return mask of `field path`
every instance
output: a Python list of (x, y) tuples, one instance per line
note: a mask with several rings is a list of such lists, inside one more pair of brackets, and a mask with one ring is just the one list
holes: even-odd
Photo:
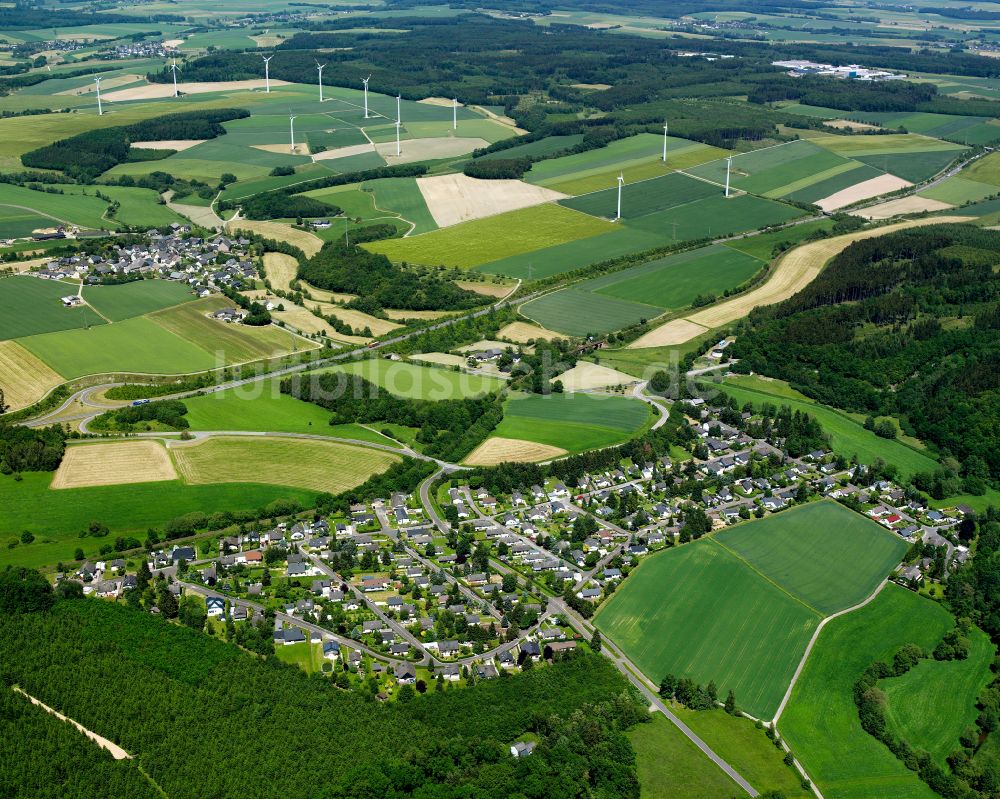
[(888, 583), (888, 578), (885, 578), (869, 596), (859, 603), (853, 606), (834, 613), (823, 618), (818, 625), (808, 643), (801, 659), (794, 673), (787, 689), (772, 720), (772, 724), (777, 724), (789, 700), (793, 690), (804, 668), (813, 647), (826, 624), (832, 620), (862, 608), (874, 600)]
[(65, 716), (29, 694), (19, 687), (14, 685), (13, 690), (26, 698), (32, 703), (42, 708), (59, 719), (72, 725), (78, 730), (110, 753), (116, 760), (133, 759), (132, 755), (113, 742), (84, 727), (76, 721)]
[(969, 216), (947, 216), (906, 221), (807, 243), (791, 250), (780, 259), (766, 282), (747, 293), (709, 307), (683, 318), (669, 321), (655, 328), (627, 346), (634, 349), (683, 344), (709, 329), (717, 328), (741, 319), (756, 307), (778, 303), (793, 296), (815, 279), (827, 262), (854, 242), (913, 227), (971, 221)]

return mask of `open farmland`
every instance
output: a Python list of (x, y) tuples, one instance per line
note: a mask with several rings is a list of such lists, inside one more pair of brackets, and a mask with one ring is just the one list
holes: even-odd
[(876, 659), (887, 660), (902, 646), (909, 643), (932, 649), (954, 622), (944, 607), (891, 583), (867, 606), (830, 622), (821, 632), (777, 727), (825, 797), (833, 799), (932, 799), (937, 795), (878, 741), (862, 730), (852, 692), (853, 685), (868, 665)]
[(273, 288), (289, 292), (291, 283), (296, 280), (298, 269), (298, 261), (292, 256), (282, 253), (268, 252), (263, 255), (264, 273)]
[(140, 280), (118, 285), (100, 286), (91, 286), (86, 288), (84, 294), (87, 303), (103, 316), (112, 322), (116, 322), (160, 310), (194, 300), (194, 295), (186, 283), (176, 281), (158, 280)]
[(479, 396), (500, 389), (504, 382), (497, 378), (433, 367), (427, 367), (404, 362), (369, 358), (327, 368), (319, 371), (358, 375), (397, 396), (414, 399), (441, 400)]
[[(826, 501), (736, 526), (717, 535), (649, 558), (599, 611), (596, 624), (630, 656), (650, 679), (657, 681), (667, 672), (705, 682), (713, 678), (722, 694), (732, 688), (739, 703), (753, 715), (767, 718), (774, 714), (813, 631), (823, 616), (846, 608), (869, 596), (906, 550), (906, 546), (863, 518), (847, 519), (853, 512)], [(831, 561), (839, 564), (833, 573), (827, 566)]]
[[(865, 230), (808, 243), (789, 251), (778, 262), (767, 281), (747, 293), (711, 306), (688, 316), (683, 321), (706, 330), (731, 323), (745, 316), (755, 307), (777, 303), (792, 296), (815, 278), (824, 265), (853, 242), (906, 228), (949, 221), (956, 222), (966, 221), (965, 217), (956, 216), (906, 221), (878, 228)], [(678, 336), (678, 320), (673, 320), (648, 332), (630, 344), (630, 348), (656, 347), (671, 344), (683, 343), (699, 334), (696, 328), (690, 328), (691, 334), (684, 338)]]
[(361, 484), (371, 475), (381, 473), (394, 463), (399, 462), (399, 458), (383, 451), (320, 440), (222, 436), (209, 438), (192, 443), (172, 444), (170, 450), (179, 472), (189, 484), (220, 483), (260, 483), (294, 487), (336, 494)]
[[(720, 186), (676, 172), (670, 174), (633, 184), (626, 183), (622, 189), (621, 213), (623, 219), (630, 220), (690, 203), (708, 197), (721, 195), (723, 190)], [(618, 191), (617, 186), (600, 191), (560, 201), (562, 205), (591, 215), (612, 219), (616, 218)]]
[(63, 378), (28, 350), (13, 341), (0, 341), (0, 388), (4, 393), (4, 400), (11, 410), (18, 410), (33, 404), (62, 382)]
[(18, 482), (11, 476), (0, 475), (0, 530), (9, 531), (31, 530), (38, 539), (30, 545), (0, 549), (0, 568), (7, 564), (35, 567), (73, 559), (74, 548), (83, 547), (87, 557), (97, 558), (106, 538), (80, 538), (78, 534), (94, 520), (106, 524), (114, 534), (128, 533), (143, 534), (151, 527), (158, 528), (173, 518), (194, 512), (212, 513), (218, 511), (257, 510), (278, 499), (294, 499), (306, 507), (314, 500), (314, 492), (282, 486), (241, 483), (206, 485), (188, 485), (175, 481), (51, 490), (52, 473), (26, 472)]
[(521, 305), (521, 312), (544, 327), (566, 334), (579, 335), (608, 332), (657, 316), (664, 311), (688, 306), (699, 296), (718, 295), (745, 282), (764, 266), (763, 261), (719, 244), (670, 256), (590, 280)]
[(79, 283), (44, 280), (28, 275), (19, 275), (0, 279), (0, 339), (11, 339), (43, 333), (81, 328), (104, 324), (104, 320), (87, 305), (65, 308), (59, 298), (79, 292)]
[(416, 178), (416, 184), (437, 227), (445, 227), (561, 199), (563, 194), (518, 180), (484, 180), (469, 177), (463, 174), (449, 174), (437, 176)]
[(726, 198), (720, 194), (634, 219), (623, 221), (627, 227), (664, 236), (667, 240), (682, 241), (706, 238), (716, 238), (759, 229), (767, 226), (783, 224), (803, 215), (803, 211), (795, 207), (749, 194), (737, 195)]
[[(371, 251), (386, 254), (392, 261), (469, 268), (508, 257), (572, 241), (590, 238), (615, 229), (611, 223), (553, 204), (544, 204), (529, 208), (518, 210), (420, 235), (369, 243), (363, 246)], [(517, 230), (519, 235), (512, 236), (511, 231)]]
[(177, 474), (166, 450), (159, 441), (129, 441), (112, 443), (82, 444), (69, 447), (51, 483), (52, 489), (63, 489), (176, 480)]
[(495, 466), (505, 462), (522, 463), (529, 463), (547, 461), (567, 454), (567, 451), (561, 448), (530, 441), (506, 438), (498, 436), (491, 436), (466, 457), (464, 463), (470, 466)]
[(36, 228), (49, 228), (62, 224), (94, 229), (116, 229), (118, 225), (104, 216), (109, 204), (92, 194), (85, 197), (73, 194), (51, 193), (5, 183), (0, 185), (0, 225), (5, 224), (4, 219), (20, 219), (23, 214), (32, 214), (42, 221), (25, 230), (26, 221), (17, 230), (11, 229), (2, 232), (6, 236), (27, 236)]

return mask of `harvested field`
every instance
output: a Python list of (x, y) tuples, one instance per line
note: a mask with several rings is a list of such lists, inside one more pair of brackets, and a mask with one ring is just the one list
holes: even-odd
[(444, 353), (438, 353), (423, 353), (410, 356), (410, 360), (447, 366), (456, 366), (462, 368), (466, 367), (466, 359), (461, 356)]
[[(125, 74), (102, 79), (102, 87), (105, 87), (105, 91), (130, 84), (144, 79), (142, 76), (137, 74)], [(83, 86), (65, 90), (56, 93), (56, 96), (77, 96), (96, 92), (94, 83), (88, 83)], [(102, 94), (102, 99), (105, 99), (107, 95)]]
[(312, 257), (321, 249), (323, 242), (320, 238), (309, 232), (296, 229), (287, 224), (269, 221), (253, 221), (240, 219), (226, 223), (226, 230), (231, 233), (235, 233), (241, 230), (249, 231), (267, 238), (284, 241), (302, 250), (308, 257)]
[(478, 180), (459, 173), (418, 179), (417, 184), (432, 216), (439, 228), (561, 199), (567, 195), (517, 180)]
[(316, 316), (312, 312), (301, 306), (282, 300), (285, 311), (272, 311), (272, 317), (303, 334), (310, 335), (319, 333), (327, 335), (334, 332), (330, 325), (324, 320)]
[[(339, 319), (348, 324), (357, 331), (368, 327), (374, 336), (379, 336), (399, 329), (401, 325), (355, 310), (328, 304), (317, 304), (324, 313), (333, 314)], [(440, 315), (440, 312), (432, 312), (436, 315)], [(420, 312), (409, 312), (418, 314)]]
[(417, 101), (418, 103), (435, 106), (451, 108), (453, 104), (453, 100), (448, 98), (440, 97), (428, 97)]
[(159, 140), (157, 141), (131, 142), (131, 146), (137, 148), (155, 150), (171, 150), (182, 151), (203, 143), (208, 140)]
[(503, 349), (510, 345), (503, 342), (495, 340), (483, 339), (468, 345), (457, 348), (457, 351), (465, 353), (473, 353), (496, 348)]
[(313, 161), (330, 160), (359, 155), (369, 153), (374, 151), (374, 145), (368, 143), (360, 144), (325, 150), (312, 154)]
[(893, 200), (853, 212), (854, 215), (871, 220), (888, 219), (897, 216), (928, 211), (938, 211), (945, 210), (955, 207), (948, 203), (920, 196), (911, 196)]
[(375, 150), (391, 165), (395, 165), (462, 156), (489, 145), (486, 140), (479, 138), (449, 137), (432, 137), (430, 138), (408, 139), (401, 141), (401, 154), (397, 157), (395, 141), (375, 144)]
[(13, 411), (29, 406), (43, 397), (53, 388), (63, 382), (63, 378), (32, 353), (14, 341), (0, 341), (0, 386), (3, 390), (5, 401)]
[(506, 462), (538, 462), (552, 459), (567, 454), (566, 450), (551, 446), (528, 441), (498, 437), (491, 437), (478, 446), (464, 461), (467, 465), (476, 466), (493, 466)]
[(322, 302), (335, 303), (345, 303), (355, 299), (357, 295), (333, 292), (316, 287), (302, 280), (303, 291), (308, 291), (311, 298)]
[(524, 345), (540, 338), (551, 340), (565, 336), (535, 324), (524, 322), (513, 322), (500, 329), (497, 334), (498, 338), (505, 339)]
[[(813, 280), (826, 263), (853, 242), (886, 234), (901, 229), (932, 224), (956, 223), (970, 221), (971, 217), (949, 216), (907, 221), (809, 243), (789, 251), (778, 263), (767, 281), (762, 285), (746, 294), (704, 309), (684, 319), (673, 320), (652, 330), (627, 346), (631, 349), (665, 346), (684, 343), (694, 338), (705, 330), (734, 322), (749, 313), (755, 307), (777, 303), (792, 296)], [(690, 334), (685, 329), (685, 325), (689, 326)]]
[(263, 259), (264, 271), (273, 288), (287, 291), (291, 291), (290, 286), (296, 277), (298, 268), (298, 261), (293, 257), (284, 253), (269, 252), (264, 254)]
[(635, 377), (601, 365), (583, 361), (579, 361), (576, 366), (555, 378), (562, 382), (565, 391), (572, 392), (622, 385), (629, 385), (639, 381)]
[[(186, 83), (179, 83), (177, 89), (182, 94), (196, 94), (218, 92), (227, 92), (246, 91), (264, 88), (266, 82), (262, 79), (250, 80)], [(159, 99), (173, 96), (175, 90), (171, 82), (162, 84), (150, 84), (102, 94), (102, 99), (106, 101), (127, 101)], [(271, 79), (271, 87), (289, 85), (286, 81)]]
[(274, 437), (229, 437), (211, 437), (192, 444), (172, 442), (171, 449), (179, 472), (187, 482), (195, 484), (214, 483), (260, 483), (298, 487), (336, 494), (359, 485), (372, 475), (383, 472), (400, 458), (384, 451), (325, 441)]
[(153, 441), (130, 441), (125, 442), (72, 445), (68, 447), (62, 461), (51, 482), (51, 489), (61, 489), (177, 480), (178, 475), (165, 448), (160, 443)]
[(837, 192), (823, 199), (817, 200), (814, 204), (826, 211), (833, 211), (853, 204), (860, 201), (908, 187), (914, 184), (893, 175), (888, 174), (867, 180)]
[(516, 288), (517, 284), (500, 284), (489, 282), (466, 281), (456, 280), (455, 285), (462, 289), (493, 298), (501, 299), (505, 297), (509, 294)]
[(826, 120), (823, 124), (829, 127), (837, 129), (856, 130), (864, 131), (867, 130), (877, 130), (878, 126), (846, 119), (836, 119), (834, 120)]

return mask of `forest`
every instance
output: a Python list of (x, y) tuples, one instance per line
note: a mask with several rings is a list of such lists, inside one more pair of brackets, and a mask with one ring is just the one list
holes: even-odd
[[(72, 177), (85, 181), (91, 181), (105, 171), (130, 159), (131, 141), (141, 141), (195, 139), (210, 139), (226, 133), (222, 122), (248, 117), (251, 113), (244, 109), (213, 109), (170, 114), (124, 126), (118, 126), (88, 131), (28, 152), (20, 157), (25, 167), (59, 170)], [(169, 155), (171, 151), (157, 151), (160, 158)]]
[(428, 456), (458, 463), (491, 433), (503, 418), (503, 401), (499, 394), (491, 393), (479, 398), (428, 400), (404, 399), (359, 376), (335, 371), (292, 376), (281, 381), (281, 393), (316, 404), (332, 412), (330, 424), (388, 422), (420, 429), (417, 438)]
[(341, 209), (326, 202), (287, 190), (259, 193), (241, 201), (243, 216), (251, 220), (264, 220), (288, 218), (340, 216)]
[(983, 494), (987, 482), (1000, 479), (1000, 431), (994, 422), (1000, 413), (1000, 278), (993, 268), (1000, 260), (1000, 233), (971, 226), (941, 224), (856, 242), (834, 258), (809, 286), (779, 305), (756, 309), (742, 325), (731, 356), (740, 360), (733, 370), (744, 373), (757, 372), (789, 381), (794, 388), (828, 405), (868, 415), (899, 417), (905, 431), (935, 445), (943, 457), (957, 458), (964, 491)]
[(60, 465), (65, 449), (66, 434), (58, 425), (41, 428), (28, 428), (9, 423), (0, 418), (0, 473), (7, 474), (29, 471), (53, 471)]
[(298, 277), (313, 285), (330, 291), (356, 294), (360, 297), (347, 305), (369, 313), (388, 307), (412, 310), (458, 310), (472, 308), (483, 304), (483, 297), (457, 287), (453, 283), (430, 274), (419, 274), (413, 270), (394, 266), (386, 256), (370, 252), (341, 240), (326, 243), (314, 257), (300, 265)]
[(126, 432), (138, 430), (151, 430), (154, 422), (171, 429), (188, 429), (189, 423), (185, 416), (188, 407), (180, 400), (164, 400), (135, 406), (131, 405), (105, 412), (92, 421), (93, 429)]
[[(307, 676), (296, 667), (248, 654), (194, 630), (119, 604), (87, 599), (59, 599), (49, 611), (4, 613), (0, 621), (0, 681), (5, 691), (12, 683), (125, 748), (167, 795), (177, 799), (239, 796), (254, 799), (303, 795), (305, 785), (312, 795), (331, 799), (421, 797), (428, 799), (491, 799), (496, 796), (638, 798), (634, 753), (623, 731), (648, 719), (646, 710), (611, 664), (601, 656), (580, 653), (550, 666), (462, 688), (411, 694), (384, 705), (367, 692), (339, 690), (329, 679)], [(45, 747), (22, 747), (13, 735), (0, 738), (0, 768), (6, 779), (23, 779), (36, 770), (10, 765), (15, 746), (29, 758), (44, 757)], [(508, 746), (528, 732), (539, 741), (531, 758), (511, 758)], [(33, 796), (30, 786), (21, 784), (14, 796)], [(134, 795), (103, 792), (112, 799)], [(38, 762), (40, 774), (51, 767)]]

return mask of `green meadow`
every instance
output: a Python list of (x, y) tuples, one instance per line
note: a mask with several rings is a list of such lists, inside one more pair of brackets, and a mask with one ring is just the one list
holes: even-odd
[(57, 331), (70, 330), (95, 325), (103, 325), (106, 321), (86, 305), (68, 308), (63, 306), (59, 298), (77, 293), (80, 284), (46, 280), (30, 276), (23, 275), (0, 278), (0, 340), (11, 339)]

